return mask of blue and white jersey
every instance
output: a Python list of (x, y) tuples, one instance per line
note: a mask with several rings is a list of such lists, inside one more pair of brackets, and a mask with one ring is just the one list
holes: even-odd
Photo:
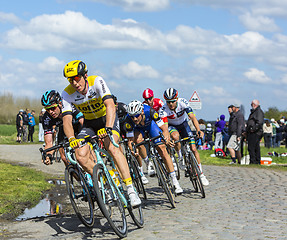
[(187, 100), (183, 98), (179, 98), (177, 102), (177, 106), (175, 110), (170, 110), (166, 103), (163, 106), (159, 111), (160, 116), (164, 123), (167, 123), (171, 125), (179, 125), (181, 124), (188, 119), (188, 114), (193, 113), (193, 112), (192, 108), (188, 106), (188, 102)]

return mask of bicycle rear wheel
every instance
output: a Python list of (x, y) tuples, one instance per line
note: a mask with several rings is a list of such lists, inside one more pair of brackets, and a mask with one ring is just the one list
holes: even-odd
[(204, 189), (200, 176), (200, 171), (198, 166), (197, 161), (194, 156), (192, 152), (191, 154), (190, 152), (189, 159), (190, 179), (191, 180), (196, 192), (200, 192), (202, 196), (202, 198), (205, 198), (205, 193)]
[(133, 156), (132, 156), (128, 159), (129, 163), (130, 172), (132, 179), (132, 180), (137, 191), (140, 197), (146, 200), (147, 198), (147, 197), (143, 182), (142, 183), (141, 175), (139, 171), (139, 166), (137, 161), (135, 157)]
[(68, 165), (66, 169), (65, 170), (65, 177), (66, 185), (69, 197), (74, 210), (78, 217), (84, 225), (88, 227), (92, 227), (94, 224), (94, 202), (93, 202), (83, 174), (83, 173), (72, 165)]
[(96, 192), (97, 202), (101, 211), (108, 221), (110, 225), (114, 231), (118, 236), (122, 238), (127, 236), (127, 223), (125, 214), (125, 210), (120, 198), (119, 194), (117, 190), (117, 187), (108, 172), (105, 171), (104, 166), (100, 164), (96, 164), (93, 170), (93, 181), (95, 192)]
[(171, 181), (169, 177), (166, 173), (162, 163), (160, 162), (161, 160), (157, 158), (157, 159), (154, 160), (154, 164), (156, 171), (157, 176), (162, 187), (167, 196), (169, 201), (171, 204), (172, 208), (175, 208), (176, 206), (174, 197), (172, 189), (173, 189), (173, 187), (171, 183)]

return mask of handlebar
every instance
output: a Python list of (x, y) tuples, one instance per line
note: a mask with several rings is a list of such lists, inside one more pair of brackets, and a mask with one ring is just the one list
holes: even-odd
[(145, 144), (146, 143), (151, 142), (157, 139), (163, 137), (160, 135), (157, 136), (152, 138), (146, 138), (141, 142), (135, 145), (135, 147), (137, 147)]

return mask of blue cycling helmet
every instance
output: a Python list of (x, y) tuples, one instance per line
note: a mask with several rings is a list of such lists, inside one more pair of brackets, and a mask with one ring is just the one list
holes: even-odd
[(61, 102), (61, 97), (59, 93), (57, 91), (53, 90), (48, 90), (50, 91), (46, 91), (43, 95), (41, 99), (41, 103), (44, 107), (49, 106), (53, 104), (59, 104), (57, 103)]

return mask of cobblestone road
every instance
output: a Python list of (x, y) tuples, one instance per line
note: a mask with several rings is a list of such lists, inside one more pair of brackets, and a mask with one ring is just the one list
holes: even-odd
[[(287, 176), (286, 172), (273, 171), (263, 168), (204, 166), (204, 171), (210, 182), (209, 186), (205, 187), (206, 198), (202, 199), (198, 194), (192, 192), (191, 183), (184, 176), (179, 180), (185, 192), (176, 198), (177, 204), (176, 209), (171, 209), (162, 191), (158, 186), (155, 178), (149, 178), (150, 182), (147, 186), (148, 199), (145, 203), (144, 212), (145, 223), (144, 228), (138, 229), (134, 226), (130, 217), (127, 218), (129, 223), (129, 231), (127, 239), (252, 239), (287, 239)], [(116, 236), (109, 227), (105, 219), (97, 219), (95, 226), (92, 230), (86, 229), (73, 213), (57, 217), (52, 217), (2, 224), (0, 238), (9, 239), (90, 239), (116, 239)]]

